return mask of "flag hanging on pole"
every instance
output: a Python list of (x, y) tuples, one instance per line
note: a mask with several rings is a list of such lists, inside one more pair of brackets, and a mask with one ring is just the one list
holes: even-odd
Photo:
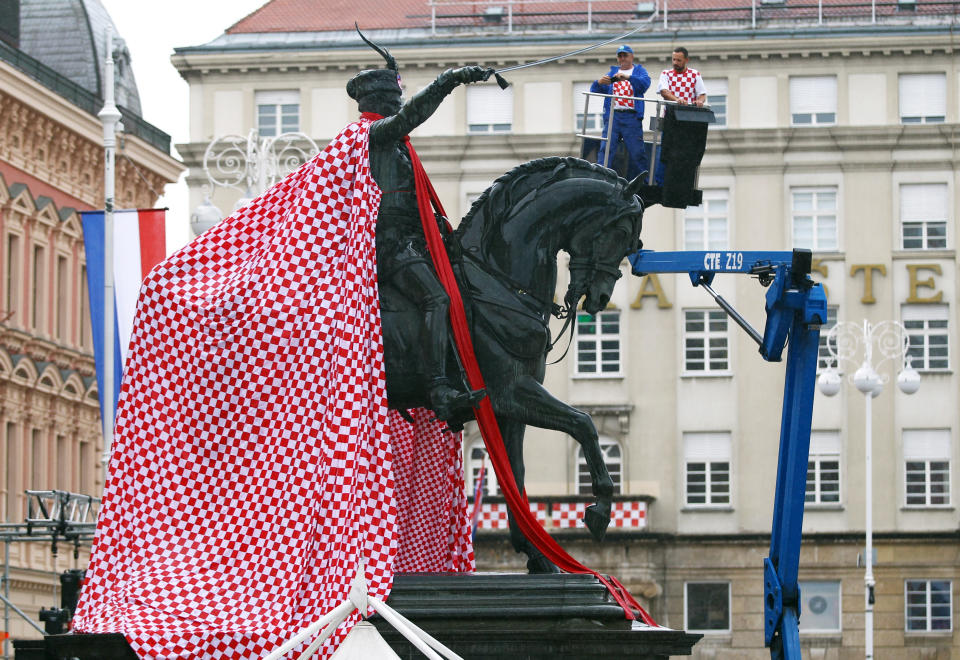
[[(114, 211), (114, 296), (115, 300), (114, 365), (114, 400), (112, 405), (115, 411), (119, 394), (122, 370), (127, 354), (137, 300), (143, 279), (155, 265), (165, 258), (165, 209)], [(81, 213), (86, 259), (86, 267), (97, 380), (101, 409), (103, 408), (104, 269), (104, 211), (85, 211)]]

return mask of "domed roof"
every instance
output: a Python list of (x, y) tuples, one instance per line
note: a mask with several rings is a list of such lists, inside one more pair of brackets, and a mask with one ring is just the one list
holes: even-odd
[(106, 10), (99, 0), (20, 0), (20, 49), (41, 62), (99, 97), (103, 98), (102, 72), (106, 55), (106, 37), (108, 29), (112, 31), (116, 81), (115, 98), (117, 104), (141, 116), (141, 107), (138, 91), (131, 64), (130, 53)]

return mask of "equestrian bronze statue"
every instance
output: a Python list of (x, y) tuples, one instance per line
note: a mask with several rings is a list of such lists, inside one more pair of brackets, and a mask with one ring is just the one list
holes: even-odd
[[(524, 489), (523, 437), (526, 425), (565, 432), (579, 442), (589, 468), (596, 503), (584, 514), (587, 525), (596, 539), (603, 538), (611, 513), (613, 484), (603, 459), (596, 430), (590, 416), (553, 397), (542, 385), (551, 340), (550, 317), (575, 316), (578, 304), (591, 315), (606, 308), (626, 255), (637, 250), (644, 206), (638, 194), (640, 182), (628, 182), (609, 170), (576, 158), (546, 158), (523, 164), (498, 178), (476, 202), (455, 231), (444, 236), (466, 309), (476, 355), (487, 391), (470, 391), (449, 338), (448, 300), (430, 263), (418, 211), (411, 164), (404, 137), (429, 117), (457, 84), (487, 80), (493, 70), (471, 67), (445, 71), (433, 83), (402, 105), (394, 59), (384, 49), (371, 45), (387, 59), (388, 68), (362, 72), (347, 85), (348, 95), (357, 100), (360, 110), (385, 116), (372, 124), (370, 136), (371, 172), (383, 193), (377, 227), (377, 253), (389, 406), (400, 411), (415, 407), (431, 408), (455, 430), (473, 418), (472, 406), (485, 394), (490, 398), (519, 491)], [(519, 532), (511, 514), (511, 541), (517, 551), (527, 553), (530, 572), (551, 572), (557, 569)], [(554, 303), (560, 251), (569, 255), (569, 282), (562, 307)]]

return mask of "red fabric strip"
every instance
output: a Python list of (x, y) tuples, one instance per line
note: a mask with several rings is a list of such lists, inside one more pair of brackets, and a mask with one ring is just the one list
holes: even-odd
[[(545, 556), (562, 570), (569, 573), (594, 575), (605, 585), (618, 604), (623, 608), (627, 619), (639, 618), (651, 627), (658, 625), (623, 586), (614, 578), (608, 579), (574, 559), (551, 537), (530, 511), (526, 495), (518, 492), (489, 396), (485, 397), (475, 409), (475, 415), (499, 483), (516, 522), (523, 533)], [(437, 274), (450, 299), (450, 314), (454, 337), (471, 389), (480, 389), (485, 387), (474, 351), (461, 296), (433, 213), (434, 209), (446, 217), (441, 203), (408, 137), (406, 141), (415, 176), (419, 211), (428, 246)]]
[(142, 278), (145, 278), (154, 266), (164, 260), (166, 256), (165, 233), (165, 209), (160, 209), (138, 210), (138, 216)]

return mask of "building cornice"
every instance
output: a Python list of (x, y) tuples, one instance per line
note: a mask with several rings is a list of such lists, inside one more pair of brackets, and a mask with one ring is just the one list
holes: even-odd
[[(793, 59), (830, 61), (833, 68), (837, 58), (953, 54), (960, 45), (960, 37), (945, 27), (926, 28), (885, 26), (872, 29), (866, 28), (839, 30), (750, 30), (695, 32), (655, 32), (632, 35), (630, 39), (639, 60), (662, 60), (681, 34), (685, 43), (696, 42), (693, 52), (697, 61), (778, 61)], [(383, 66), (382, 60), (368, 48), (359, 46), (355, 38), (349, 41), (323, 41), (320, 32), (313, 41), (307, 36), (291, 41), (277, 40), (233, 46), (212, 44), (177, 49), (170, 61), (187, 81), (212, 74), (295, 73), (356, 70)], [(396, 38), (385, 42), (403, 69), (452, 67), (478, 63), (499, 68), (544, 58), (599, 41), (608, 35), (593, 33), (512, 36), (499, 33), (479, 38)], [(549, 65), (609, 63), (609, 51), (599, 49)]]

